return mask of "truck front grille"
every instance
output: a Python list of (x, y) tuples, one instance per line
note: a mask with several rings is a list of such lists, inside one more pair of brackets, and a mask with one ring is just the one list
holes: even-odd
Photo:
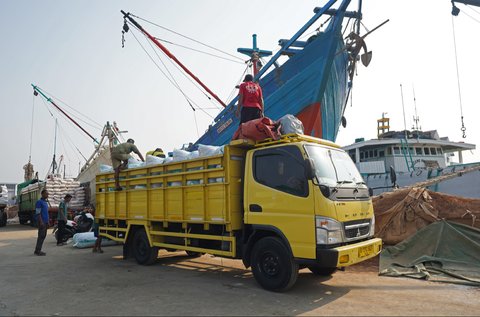
[(344, 222), (344, 228), (345, 238), (347, 241), (361, 239), (369, 235), (370, 229), (370, 219), (361, 219), (363, 220), (359, 220)]

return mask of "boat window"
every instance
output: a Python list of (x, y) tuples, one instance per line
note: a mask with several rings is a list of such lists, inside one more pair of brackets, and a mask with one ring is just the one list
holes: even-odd
[(394, 150), (394, 154), (396, 155), (400, 154), (400, 148), (398, 147), (394, 147), (393, 150)]
[(356, 156), (353, 152), (353, 154), (350, 154), (350, 156), (355, 163), (356, 159)]
[(409, 151), (411, 155), (412, 153), (413, 155), (414, 151), (413, 147), (409, 147)]
[[(298, 196), (308, 197), (308, 182), (305, 175), (304, 159), (298, 147), (294, 146), (284, 146), (276, 148), (262, 150), (255, 152), (253, 159), (254, 175), (255, 180), (260, 183), (283, 192)], [(348, 158), (351, 161), (347, 154), (343, 152)]]
[(387, 149), (387, 155), (392, 155), (392, 149), (393, 148), (389, 147)]
[(379, 153), (379, 157), (384, 157), (385, 155), (385, 151), (383, 150), (379, 150), (378, 155)]
[(369, 151), (365, 151), (365, 158), (369, 158)]
[(436, 148), (430, 148), (431, 155), (436, 155), (437, 153), (436, 152)]
[(443, 155), (443, 152), (441, 148), (437, 148), (437, 153), (441, 155), (442, 153)]
[(423, 152), (421, 147), (415, 147), (416, 153), (418, 155), (423, 155)]
[(360, 159), (363, 160), (364, 158), (364, 152), (362, 152), (364, 151), (360, 152)]
[(376, 148), (374, 151), (374, 157), (378, 157), (378, 151)]
[(369, 156), (370, 158), (374, 157), (374, 151), (372, 150), (369, 151)]
[(430, 155), (430, 151), (429, 148), (425, 147), (424, 150), (425, 155)]
[(336, 186), (340, 183), (356, 183), (363, 182), (363, 180), (355, 165), (348, 155), (348, 154), (343, 151), (314, 145), (305, 146), (308, 156), (314, 160), (315, 170), (317, 178), (320, 184), (331, 186)]

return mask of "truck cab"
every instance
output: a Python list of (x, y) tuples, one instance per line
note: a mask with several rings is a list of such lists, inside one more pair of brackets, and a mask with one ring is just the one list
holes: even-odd
[[(291, 279), (295, 279), (295, 271), (300, 267), (307, 267), (314, 273), (321, 275), (329, 275), (339, 267), (346, 267), (374, 256), (381, 251), (381, 239), (373, 239), (375, 223), (372, 203), (368, 189), (350, 157), (334, 143), (305, 136), (289, 138), (291, 142), (266, 142), (247, 152), (246, 156), (244, 192), (244, 222), (252, 237), (270, 235), (269, 243), (281, 242), (286, 249), (285, 253), (291, 253), (294, 262), (281, 267), (292, 267)], [(266, 287), (281, 288), (288, 283), (287, 279), (275, 285), (273, 276), (277, 273), (272, 268), (280, 266), (271, 259), (280, 259), (279, 255), (264, 250), (264, 255), (249, 254), (245, 257), (247, 266), (252, 265), (253, 273), (263, 279)], [(250, 252), (256, 252), (253, 247)]]

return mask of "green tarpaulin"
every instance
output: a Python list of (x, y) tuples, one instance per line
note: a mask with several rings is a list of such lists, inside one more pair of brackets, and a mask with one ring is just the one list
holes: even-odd
[(460, 224), (443, 220), (432, 223), (420, 230), (414, 235), (397, 245), (385, 248), (380, 255), (380, 275), (391, 276), (403, 276), (429, 280), (480, 286), (480, 230), (475, 228)]

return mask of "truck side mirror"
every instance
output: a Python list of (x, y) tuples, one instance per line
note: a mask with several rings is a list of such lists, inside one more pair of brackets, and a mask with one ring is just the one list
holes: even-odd
[(310, 180), (313, 180), (315, 177), (316, 176), (315, 171), (315, 167), (313, 159), (309, 158), (306, 158), (305, 161), (305, 177)]
[(390, 166), (390, 178), (393, 186), (397, 185), (396, 184), (397, 177), (396, 176), (396, 172), (394, 168), (392, 167), (394, 166)]

